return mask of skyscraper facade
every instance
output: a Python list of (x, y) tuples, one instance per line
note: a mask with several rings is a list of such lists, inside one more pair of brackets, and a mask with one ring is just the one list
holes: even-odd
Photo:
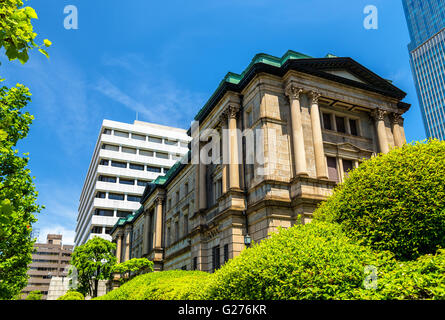
[(445, 138), (445, 1), (441, 0), (403, 0), (403, 5), (408, 26), (411, 42), (408, 47), (410, 54), (410, 60), (420, 106), (427, 136), (444, 140)]

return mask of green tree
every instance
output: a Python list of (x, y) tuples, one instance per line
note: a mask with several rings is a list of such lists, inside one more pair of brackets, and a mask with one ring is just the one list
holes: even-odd
[(48, 53), (42, 47), (48, 47), (52, 44), (49, 40), (45, 39), (42, 45), (37, 45), (34, 41), (37, 35), (34, 31), (32, 26), (31, 19), (39, 19), (35, 11), (31, 6), (23, 7), (24, 3), (22, 0), (2, 0), (0, 3), (0, 48), (4, 47), (5, 53), (9, 60), (13, 60), (18, 59), (21, 63), (25, 63), (28, 61), (29, 57), (28, 53), (30, 49), (37, 48), (42, 53), (48, 57)]
[(129, 260), (115, 265), (112, 271), (114, 273), (119, 273), (124, 275), (124, 278), (121, 280), (127, 281), (139, 274), (143, 271), (147, 271), (148, 272), (153, 271), (153, 262), (145, 258), (134, 258)]
[(88, 294), (93, 297), (97, 297), (97, 295), (99, 280), (107, 280), (111, 279), (113, 268), (116, 263), (116, 259), (114, 252), (117, 245), (99, 237), (95, 237), (86, 242), (86, 243), (75, 248), (71, 258), (71, 265), (76, 268), (78, 275), (78, 286), (77, 291), (84, 295)]
[[(30, 171), (27, 167), (29, 159), (26, 154), (19, 156), (16, 146), (19, 140), (27, 136), (33, 117), (27, 112), (21, 111), (29, 103), (31, 94), (28, 89), (22, 85), (18, 84), (10, 89), (4, 86), (0, 87), (0, 299), (12, 299), (18, 295), (22, 288), (26, 286), (28, 265), (31, 261), (32, 246), (34, 241), (30, 236), (32, 223), (36, 221), (34, 214), (38, 212), (43, 208), (36, 204), (37, 192), (30, 176)], [(0, 49), (5, 48), (5, 53), (9, 60), (17, 59), (24, 64), (28, 59), (29, 50), (36, 48), (48, 57), (48, 53), (41, 47), (49, 47), (52, 43), (46, 39), (39, 47), (34, 41), (37, 35), (33, 30), (31, 19), (37, 19), (37, 15), (32, 7), (23, 7), (23, 0), (2, 0), (0, 4)]]
[(33, 181), (30, 175), (30, 171), (27, 167), (29, 159), (26, 154), (20, 157), (15, 147), (18, 141), (26, 137), (33, 118), (28, 112), (22, 112), (22, 110), (30, 100), (30, 94), (28, 89), (20, 84), (11, 89), (0, 87), (0, 299), (11, 299), (16, 295), (26, 286), (28, 265), (31, 261), (31, 256), (34, 241), (31, 237), (31, 226), (36, 220), (34, 213), (39, 212), (42, 208), (36, 204), (37, 194)]
[(40, 300), (42, 299), (42, 295), (41, 291), (37, 290), (35, 291), (31, 291), (27, 296), (25, 299), (26, 300)]

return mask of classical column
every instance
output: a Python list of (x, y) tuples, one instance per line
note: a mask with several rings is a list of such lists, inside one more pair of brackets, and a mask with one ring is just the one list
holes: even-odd
[(392, 113), (391, 116), (391, 121), (392, 129), (394, 140), (394, 145), (397, 147), (401, 147), (405, 142), (403, 137), (402, 136), (401, 128), (401, 124), (403, 120), (401, 114), (396, 113)]
[(380, 151), (381, 153), (385, 153), (385, 154), (389, 152), (389, 147), (387, 139), (386, 130), (384, 119), (384, 117), (386, 113), (386, 111), (381, 109), (377, 109), (373, 112), (372, 116), (373, 115), (377, 131), (377, 135)]
[(117, 263), (119, 263), (121, 262), (122, 248), (122, 237), (123, 237), (121, 232), (120, 231), (117, 235), (117, 242), (116, 253)]
[(311, 103), (311, 107), (310, 111), (311, 115), (312, 135), (313, 139), (314, 151), (317, 178), (322, 179), (328, 179), (327, 166), (324, 151), (323, 140), (322, 136), (320, 116), (319, 109), (318, 100), (320, 96), (320, 93), (313, 91), (310, 92)]
[(147, 255), (149, 252), (149, 243), (150, 229), (149, 231), (150, 223), (150, 215), (148, 211), (147, 211), (145, 212), (144, 213), (144, 219), (143, 238), (143, 255)]
[(221, 139), (221, 156), (222, 160), (221, 164), (222, 170), (222, 194), (226, 193), (228, 189), (227, 168), (227, 162), (229, 149), (228, 148), (228, 141), (225, 139), (224, 134), (226, 133), (227, 129), (227, 113), (223, 112), (220, 117)]
[(155, 215), (156, 213), (155, 222), (156, 226), (155, 227), (155, 248), (161, 248), (162, 246), (162, 240), (163, 220), (163, 207), (162, 202), (163, 204), (163, 199), (161, 198), (157, 198), (156, 200), (156, 204)]
[(304, 89), (297, 87), (291, 83), (286, 87), (285, 94), (289, 97), (292, 133), (291, 137), (293, 148), (293, 155), (295, 166), (295, 174), (298, 175), (302, 174), (307, 175), (306, 159), (303, 133), (301, 112), (300, 99), (300, 95)]
[(206, 182), (207, 166), (201, 161), (200, 160), (198, 171), (199, 169), (199, 210), (202, 210), (207, 208), (207, 191)]
[(230, 189), (240, 189), (239, 164), (240, 164), (238, 150), (237, 121), (237, 116), (239, 112), (239, 107), (234, 105), (230, 105), (227, 110), (228, 112), (228, 121), (229, 137), (230, 145), (229, 143), (230, 153), (230, 157), (229, 172), (230, 176), (229, 185)]
[(131, 236), (131, 228), (125, 228), (125, 254), (124, 261), (126, 261), (130, 260), (130, 248), (131, 242), (130, 244)]

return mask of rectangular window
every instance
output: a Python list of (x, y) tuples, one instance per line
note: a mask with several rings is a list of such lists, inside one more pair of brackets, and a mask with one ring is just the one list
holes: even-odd
[(102, 227), (96, 226), (92, 228), (91, 233), (100, 234), (102, 233)]
[(127, 201), (138, 202), (140, 202), (141, 198), (140, 196), (128, 195), (127, 196)]
[(164, 159), (168, 159), (169, 157), (168, 153), (158, 152), (156, 152), (156, 157), (159, 158)]
[(212, 248), (212, 270), (213, 272), (218, 269), (219, 269), (220, 265), (220, 249), (219, 245)]
[(112, 132), (111, 129), (104, 129), (103, 134), (111, 135)]
[(108, 199), (117, 200), (124, 200), (124, 196), (123, 194), (109, 193), (108, 198)]
[(324, 129), (331, 130), (332, 130), (331, 116), (332, 115), (328, 113), (324, 113), (322, 114), (323, 120)]
[(144, 165), (130, 163), (130, 169), (132, 169), (137, 170), (144, 171)]
[(184, 266), (182, 266), (181, 270), (187, 270), (187, 268), (185, 264)]
[(123, 147), (122, 148), (122, 152), (132, 154), (136, 154), (137, 152), (137, 150), (133, 148)]
[(339, 182), (338, 175), (336, 159), (335, 157), (327, 157), (328, 173), (329, 179), (335, 181)]
[(185, 183), (184, 188), (184, 195), (187, 195), (189, 192), (189, 184), (187, 183)]
[(142, 186), (145, 187), (149, 182), (150, 181), (138, 180), (137, 183), (138, 186)]
[(119, 211), (118, 209), (117, 213), (117, 217), (122, 218), (124, 218), (130, 214), (132, 213), (129, 211)]
[(229, 259), (229, 246), (230, 245), (226, 244), (224, 246), (224, 263), (228, 261)]
[(351, 135), (359, 136), (358, 135), (358, 133), (357, 120), (353, 119), (349, 119), (350, 131)]
[(115, 130), (114, 133), (115, 136), (123, 137), (125, 138), (129, 138), (129, 133), (127, 132), (119, 131)]
[(100, 164), (101, 165), (103, 165), (108, 166), (109, 164), (109, 160), (101, 159)]
[(146, 140), (146, 136), (145, 135), (141, 135), (133, 133), (132, 134), (132, 138), (137, 140), (144, 141)]
[(106, 198), (106, 193), (104, 192), (97, 192), (96, 194), (96, 198)]
[(147, 166), (147, 171), (152, 172), (159, 173), (161, 172), (161, 168), (157, 167)]
[(113, 210), (100, 209), (96, 209), (95, 211), (95, 215), (100, 216), (104, 216), (113, 217), (114, 213)]
[(180, 236), (179, 223), (177, 220), (175, 223), (175, 242), (179, 240)]
[(119, 146), (107, 144), (103, 144), (102, 147), (102, 149), (106, 150), (115, 151), (119, 151)]
[(198, 268), (197, 257), (194, 257), (193, 260), (193, 270), (197, 270)]
[(165, 139), (164, 139), (166, 145), (173, 145), (177, 146), (178, 145), (178, 141), (171, 140)]
[(148, 139), (149, 142), (160, 143), (160, 144), (162, 143), (162, 139), (160, 138), (149, 136)]
[(154, 154), (153, 151), (145, 150), (139, 150), (139, 155), (151, 157), (153, 157)]
[(346, 177), (348, 176), (348, 172), (353, 169), (353, 162), (352, 160), (348, 160), (344, 159), (342, 160), (343, 164), (343, 169)]
[(134, 180), (130, 179), (128, 179), (120, 178), (119, 181), (120, 184), (133, 185), (134, 185)]
[(170, 227), (167, 228), (166, 241), (167, 247), (171, 246), (170, 245), (170, 239), (171, 241), (170, 236), (171, 238), (170, 231)]
[(99, 179), (97, 180), (104, 182), (116, 183), (117, 180), (116, 177), (108, 176), (99, 176)]
[(114, 167), (123, 168), (127, 168), (127, 163), (123, 162), (115, 161), (111, 161), (111, 166)]
[(110, 234), (112, 229), (111, 227), (106, 227), (105, 230), (105, 234)]
[(188, 234), (189, 230), (187, 229), (189, 229), (188, 222), (188, 215), (184, 215), (184, 228), (183, 233), (184, 231), (184, 236)]
[(342, 117), (335, 116), (337, 131), (338, 132), (342, 133), (346, 133), (345, 124), (345, 119), (346, 118)]

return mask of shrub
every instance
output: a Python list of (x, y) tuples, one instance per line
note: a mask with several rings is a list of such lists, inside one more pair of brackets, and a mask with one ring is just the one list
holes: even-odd
[(95, 298), (95, 300), (186, 300), (199, 299), (203, 287), (206, 281), (211, 275), (207, 273), (199, 271), (190, 271), (174, 270), (172, 271), (166, 271), (150, 273), (140, 275), (125, 283), (120, 287), (101, 297)]
[(67, 293), (59, 297), (57, 300), (83, 300), (85, 299), (82, 293), (72, 290), (68, 290)]
[(25, 300), (41, 300), (42, 296), (42, 295), (41, 291), (37, 290), (36, 291), (32, 291), (26, 296)]
[(377, 290), (365, 290), (361, 289), (354, 292), (354, 299), (408, 299), (412, 300), (429, 299), (445, 299), (445, 250), (439, 249), (437, 255), (425, 255), (420, 257), (414, 261), (400, 262), (393, 266), (378, 270), (377, 285)]
[(153, 271), (153, 262), (145, 258), (134, 258), (124, 262), (114, 265), (112, 269), (112, 273), (119, 273), (125, 276), (121, 278), (122, 282), (128, 281), (130, 279), (144, 271), (148, 272)]
[(332, 196), (317, 209), (314, 215), (316, 219), (341, 223), (348, 235), (364, 244), (379, 250), (388, 250), (394, 253), (398, 259), (405, 260), (415, 259), (424, 254), (434, 254), (439, 247), (445, 247), (445, 141), (431, 140), (426, 143), (418, 143), (394, 149), (385, 155), (380, 155), (364, 162), (356, 169), (351, 172), (345, 182), (337, 187)]
[(386, 252), (376, 253), (367, 247), (358, 245), (350, 241), (343, 233), (339, 225), (322, 222), (313, 222), (306, 225), (297, 225), (287, 229), (280, 229), (278, 233), (246, 250), (242, 251), (240, 255), (227, 263), (219, 270), (215, 272), (206, 289), (206, 298), (213, 299), (240, 299), (244, 300), (259, 299), (347, 299), (352, 297), (353, 290), (362, 288), (365, 276), (364, 269), (366, 265), (374, 265), (378, 267), (382, 265), (393, 264), (392, 255)]

